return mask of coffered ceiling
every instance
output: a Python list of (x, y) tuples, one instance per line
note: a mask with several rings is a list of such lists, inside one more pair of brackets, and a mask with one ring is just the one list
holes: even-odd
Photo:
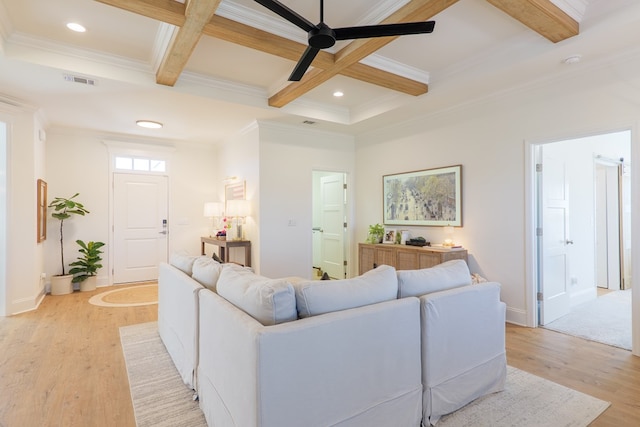
[[(0, 99), (40, 106), (50, 125), (200, 142), (218, 142), (259, 118), (288, 123), (316, 122), (316, 127), (355, 134), (399, 120), (447, 108), (544, 79), (551, 79), (604, 61), (613, 54), (634, 49), (640, 36), (640, 4), (627, 0), (325, 0), (325, 20), (331, 27), (436, 20), (435, 32), (429, 34), (338, 42), (333, 48), (322, 51), (299, 83), (286, 80), (306, 46), (307, 33), (251, 0), (59, 0), (0, 0)], [(312, 22), (319, 22), (319, 0), (279, 0)], [(161, 131), (142, 130), (133, 126), (138, 118), (164, 122), (165, 126)], [(72, 33), (64, 25), (75, 21), (87, 27), (86, 33)], [(577, 54), (582, 61), (569, 66), (562, 61)], [(93, 86), (76, 82), (84, 78), (94, 81)], [(332, 95), (338, 89), (345, 94), (338, 99)]]

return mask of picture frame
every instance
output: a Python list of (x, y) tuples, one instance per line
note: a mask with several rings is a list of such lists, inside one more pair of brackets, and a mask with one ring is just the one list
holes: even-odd
[(408, 172), (383, 176), (383, 221), (384, 225), (419, 226), (462, 226), (462, 165), (444, 167)]
[(244, 200), (246, 196), (246, 190), (245, 181), (228, 184), (225, 185), (225, 212), (227, 212), (227, 202), (230, 200)]
[(396, 242), (396, 238), (397, 230), (394, 228), (385, 228), (385, 230), (383, 236), (383, 244), (395, 244)]
[(37, 179), (37, 243), (40, 243), (46, 240), (47, 226), (47, 183), (41, 179)]

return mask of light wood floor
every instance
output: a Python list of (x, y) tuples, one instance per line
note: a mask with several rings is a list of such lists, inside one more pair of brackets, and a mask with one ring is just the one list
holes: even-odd
[[(93, 295), (113, 288), (102, 288), (92, 292), (75, 293), (63, 296), (47, 296), (37, 311), (0, 319), (0, 427), (93, 426), (124, 427), (135, 426), (126, 372), (118, 332), (120, 326), (157, 320), (157, 305), (123, 308), (96, 307), (86, 302)], [(640, 359), (623, 350), (583, 340), (540, 328), (533, 329), (507, 325), (507, 356), (510, 365), (610, 402), (612, 406), (594, 422), (591, 426), (640, 426)]]

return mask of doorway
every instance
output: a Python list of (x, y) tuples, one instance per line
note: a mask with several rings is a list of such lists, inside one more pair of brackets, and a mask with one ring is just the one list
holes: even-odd
[(312, 243), (313, 277), (318, 278), (322, 277), (334, 279), (343, 279), (347, 277), (347, 248), (346, 229), (347, 225), (346, 216), (347, 197), (346, 180), (346, 173), (327, 171), (313, 171), (313, 188)]
[(167, 261), (168, 245), (168, 180), (166, 176), (158, 175), (115, 173), (113, 177), (113, 248), (114, 260), (112, 274), (114, 284), (157, 280), (159, 263)]
[[(625, 168), (607, 159), (629, 159), (631, 148), (631, 131), (624, 131), (538, 145), (534, 146), (535, 168), (534, 190), (535, 206), (535, 264), (534, 269), (537, 300), (537, 325), (546, 325), (569, 313), (573, 308), (597, 298), (601, 274), (607, 274), (607, 286), (624, 288), (625, 269), (629, 274), (631, 241), (630, 224), (631, 213), (630, 196), (630, 164)], [(603, 163), (610, 163), (605, 168)]]

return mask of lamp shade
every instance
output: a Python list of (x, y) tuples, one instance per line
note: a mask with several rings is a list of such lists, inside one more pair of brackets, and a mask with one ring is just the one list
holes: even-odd
[(222, 203), (218, 202), (206, 202), (204, 205), (204, 217), (217, 217), (222, 216)]
[(250, 215), (250, 204), (248, 200), (228, 200), (227, 203), (227, 210), (226, 215), (233, 217), (246, 217)]

